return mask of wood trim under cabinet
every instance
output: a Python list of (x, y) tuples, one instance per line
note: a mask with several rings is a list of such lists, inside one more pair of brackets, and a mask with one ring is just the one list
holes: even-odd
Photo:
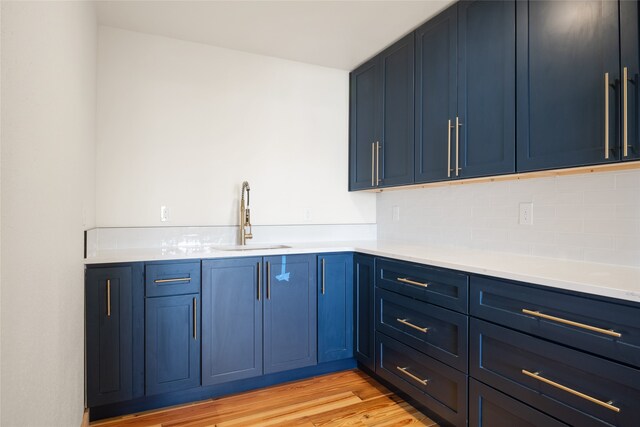
[(568, 175), (583, 174), (640, 169), (640, 161), (626, 162), (589, 166), (539, 171), (504, 175), (454, 180), (450, 180), (428, 183), (415, 184), (393, 187), (369, 189), (364, 191), (377, 193), (400, 190), (426, 188), (457, 185), (492, 182), (511, 181), (545, 177), (564, 176)]

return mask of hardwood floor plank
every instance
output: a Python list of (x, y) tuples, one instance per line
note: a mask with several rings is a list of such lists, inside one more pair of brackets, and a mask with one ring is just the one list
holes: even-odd
[(110, 419), (91, 423), (92, 427), (229, 427), (271, 426), (298, 427), (343, 426), (353, 427), (422, 426), (437, 426), (434, 422), (360, 370), (352, 370), (335, 373), (238, 394)]

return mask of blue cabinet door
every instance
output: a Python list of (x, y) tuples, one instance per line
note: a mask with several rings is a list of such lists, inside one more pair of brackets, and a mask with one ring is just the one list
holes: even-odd
[(136, 360), (136, 356), (144, 353), (140, 347), (143, 332), (137, 325), (142, 324), (142, 320), (137, 317), (143, 313), (139, 307), (143, 300), (142, 265), (134, 264), (129, 266), (86, 268), (85, 289), (87, 373), (87, 403), (89, 407), (129, 400), (142, 394), (142, 378), (135, 375), (142, 370), (141, 364)]
[[(622, 112), (621, 123), (622, 128), (620, 140), (621, 148), (621, 157), (623, 161), (640, 159), (640, 38), (640, 10), (638, 6), (638, 1), (620, 1), (620, 8), (621, 60), (623, 82), (622, 87), (621, 108)], [(625, 72), (627, 78), (625, 87), (624, 83)]]
[(415, 135), (415, 183), (446, 180), (450, 174), (452, 150), (452, 130), (451, 126), (455, 125), (457, 84), (456, 78), (457, 56), (457, 8), (455, 4), (417, 29), (415, 36), (416, 41)]
[(348, 254), (318, 255), (318, 363), (326, 362), (353, 357), (353, 254)]
[(395, 186), (414, 183), (414, 162), (413, 158), (414, 140), (414, 50), (415, 40), (413, 32), (388, 48), (378, 56), (380, 64), (380, 78), (382, 125), (376, 170), (379, 179), (378, 186), (383, 187)]
[(206, 260), (202, 262), (202, 385), (211, 385), (258, 376), (263, 373), (262, 360), (262, 302), (263, 296), (261, 275), (262, 258), (240, 258), (234, 259)]
[(618, 134), (619, 68), (618, 1), (542, 1), (516, 2), (517, 40), (517, 168), (519, 172), (611, 162), (619, 159)]
[(357, 360), (363, 365), (373, 371), (375, 368), (375, 344), (374, 329), (375, 325), (374, 310), (374, 258), (366, 255), (354, 254), (354, 261), (355, 313), (354, 311), (355, 331), (355, 355)]
[(458, 178), (464, 178), (511, 173), (515, 172), (515, 43), (515, 1), (488, 1), (475, 0), (458, 2), (458, 62), (457, 66), (458, 92), (457, 110), (459, 119), (457, 152)]
[(200, 382), (200, 328), (199, 324), (200, 298), (197, 294), (146, 298), (145, 329), (145, 375), (146, 395), (150, 395), (187, 389), (199, 386)]
[(315, 365), (317, 361), (316, 286), (316, 270), (315, 255), (285, 255), (264, 257), (266, 283), (264, 307), (264, 373), (271, 373)]
[(349, 191), (374, 188), (378, 183), (374, 182), (375, 176), (376, 142), (379, 141), (378, 133), (379, 123), (379, 67), (378, 58), (374, 58), (350, 73), (349, 161)]

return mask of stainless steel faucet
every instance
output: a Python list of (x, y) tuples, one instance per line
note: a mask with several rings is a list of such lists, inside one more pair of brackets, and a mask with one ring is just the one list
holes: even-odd
[[(240, 217), (239, 226), (239, 237), (240, 245), (246, 245), (246, 239), (252, 239), (250, 212), (250, 196), (249, 198), (250, 189), (249, 182), (245, 181), (242, 184), (240, 205), (239, 212)], [(247, 200), (245, 207), (245, 199), (244, 197), (245, 191), (246, 188)], [(246, 231), (248, 226), (248, 232)]]

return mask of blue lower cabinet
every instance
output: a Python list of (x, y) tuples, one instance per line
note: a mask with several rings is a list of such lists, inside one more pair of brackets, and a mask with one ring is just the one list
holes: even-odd
[(264, 373), (272, 373), (310, 366), (317, 364), (316, 281), (316, 255), (284, 255), (264, 257), (265, 271), (264, 332)]
[(145, 345), (145, 372), (146, 396), (150, 395), (187, 389), (200, 386), (200, 342), (201, 341), (199, 320), (200, 306), (200, 297), (196, 294), (150, 298), (146, 298)]
[(142, 394), (142, 378), (137, 376), (137, 372), (142, 372), (142, 366), (136, 362), (135, 354), (144, 332), (138, 327), (142, 322), (136, 316), (143, 311), (136, 306), (141, 305), (143, 299), (142, 264), (136, 264), (118, 267), (87, 267), (85, 284), (86, 344), (87, 405), (91, 407), (129, 400)]
[(367, 255), (355, 254), (354, 259), (354, 292), (355, 302), (354, 312), (355, 356), (358, 362), (372, 371), (375, 370), (375, 348), (374, 327), (375, 323), (374, 306), (374, 276), (375, 274), (374, 263), (375, 258)]
[(468, 316), (456, 312), (377, 288), (376, 293), (376, 330), (385, 334), (463, 372), (467, 372), (468, 364)]
[(261, 287), (261, 275), (262, 257), (214, 260), (206, 260), (202, 262), (202, 385), (212, 385), (259, 376), (263, 373), (262, 359), (263, 355), (262, 338), (263, 295)]
[(526, 405), (471, 378), (469, 380), (469, 427), (566, 427), (567, 425)]
[(470, 374), (475, 378), (567, 424), (579, 426), (637, 426), (640, 419), (640, 371), (633, 368), (476, 319), (472, 319), (470, 327)]
[(423, 354), (416, 350), (380, 333), (376, 333), (377, 359), (376, 374), (409, 395), (409, 396), (425, 406), (438, 417), (456, 426), (466, 426), (467, 418), (467, 375)]
[(348, 254), (318, 255), (318, 362), (321, 363), (353, 357), (353, 254)]

